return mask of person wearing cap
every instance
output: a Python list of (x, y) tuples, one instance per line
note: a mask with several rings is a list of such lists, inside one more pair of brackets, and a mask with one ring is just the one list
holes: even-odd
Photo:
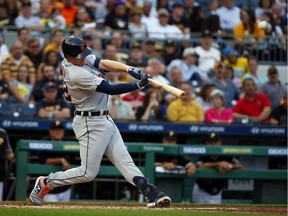
[[(244, 123), (249, 123), (245, 121), (248, 121), (254, 123), (261, 123), (269, 121), (269, 116), (271, 112), (271, 104), (269, 99), (266, 94), (257, 93), (257, 87), (255, 82), (252, 78), (248, 78), (244, 80), (242, 84), (244, 92), (244, 97), (237, 101), (236, 105), (233, 108), (233, 113), (234, 119), (239, 119)], [(244, 122), (242, 121), (245, 120)]]
[(147, 65), (148, 59), (144, 54), (142, 50), (142, 44), (140, 42), (136, 41), (132, 44), (127, 64), (136, 67), (146, 67)]
[[(189, 47), (185, 48), (182, 55), (183, 55), (183, 59), (176, 59), (174, 60), (168, 65), (167, 70), (167, 75), (169, 78), (171, 70), (171, 69), (176, 66), (180, 68), (181, 68), (182, 73), (183, 81), (187, 81), (192, 83), (193, 87), (201, 87), (202, 83), (202, 79), (201, 75), (203, 75), (198, 66), (197, 67), (198, 61), (198, 56), (194, 48), (192, 47)], [(205, 79), (205, 77), (202, 78)]]
[(267, 82), (267, 76), (259, 74), (258, 73), (258, 61), (256, 57), (254, 56), (249, 56), (248, 61), (248, 73), (244, 74), (244, 75), (242, 79), (250, 78), (254, 79), (254, 80), (258, 87), (259, 87), (265, 83)]
[(235, 100), (238, 100), (240, 92), (240, 89), (236, 87), (232, 80), (225, 77), (225, 64), (222, 62), (218, 62), (215, 64), (214, 73), (214, 77), (209, 80), (215, 85), (217, 89), (221, 90), (224, 94), (224, 107), (228, 108), (232, 108), (233, 107), (233, 103), (231, 103)]
[[(39, 158), (39, 162), (40, 162), (47, 165), (58, 165), (62, 166), (62, 169), (65, 170), (71, 168), (71, 165), (74, 161), (74, 165), (77, 162), (73, 160), (73, 158), (71, 154), (66, 154), (62, 152), (48, 152), (46, 150), (44, 154), (44, 152), (40, 153)], [(48, 137), (43, 137), (43, 140), (51, 141), (52, 145), (55, 146), (59, 144), (57, 142), (66, 140), (65, 139), (65, 127), (61, 121), (57, 120), (54, 120), (50, 122), (50, 124), (48, 133)], [(56, 189), (52, 191), (43, 198), (44, 202), (68, 202), (70, 201), (71, 193), (71, 186), (65, 186), (57, 188)]]
[[(156, 154), (155, 161), (155, 169), (157, 173), (157, 171), (164, 172), (162, 171), (167, 172), (177, 173), (186, 172), (189, 177), (191, 177), (195, 174), (196, 170), (196, 168), (193, 162), (192, 163), (188, 156), (173, 156), (168, 155)], [(162, 136), (162, 143), (165, 144), (172, 145), (176, 145), (177, 143), (177, 137), (174, 131), (170, 131)]]
[(43, 23), (41, 23), (41, 21), (40, 17), (36, 16), (35, 17), (32, 13), (31, 2), (28, 0), (24, 0), (22, 1), (21, 10), (19, 14), (16, 18), (14, 22), (15, 25), (18, 29), (24, 27), (28, 28), (31, 33), (32, 36), (37, 38), (41, 38), (43, 37), (42, 33), (45, 29), (45, 27)]
[(183, 37), (183, 33), (177, 26), (168, 24), (169, 20), (170, 14), (167, 9), (163, 8), (160, 8), (158, 12), (158, 16), (159, 22), (157, 25), (149, 25), (147, 26), (148, 34), (149, 38), (154, 39), (161, 39), (163, 40), (169, 38), (178, 39), (182, 39)]
[[(192, 202), (199, 204), (221, 204), (222, 198), (222, 192), (223, 188), (227, 185), (227, 179), (217, 179), (197, 178), (193, 189), (192, 198)], [(244, 167), (236, 157), (226, 156), (207, 156), (203, 155), (205, 156), (200, 156), (196, 164), (196, 169), (216, 169), (220, 174), (224, 175), (234, 169), (241, 169)], [(222, 146), (222, 140), (220, 136), (214, 133), (210, 133), (206, 141), (206, 146)]]
[(182, 122), (199, 123), (204, 121), (204, 113), (202, 107), (198, 103), (194, 101), (194, 94), (192, 84), (189, 82), (182, 82), (180, 88), (181, 90), (185, 92), (185, 97), (183, 98), (178, 98), (170, 103), (168, 106), (167, 111), (167, 117), (169, 121), (174, 122)]
[(38, 109), (37, 111), (38, 117), (42, 118), (51, 119), (67, 119), (71, 117), (70, 109), (66, 101), (62, 98), (57, 98), (57, 93), (58, 91), (57, 86), (53, 81), (49, 81), (44, 84), (43, 88), (43, 92), (44, 98), (37, 103), (37, 107)]
[(188, 36), (189, 39), (190, 35), (189, 21), (184, 15), (184, 9), (185, 5), (183, 1), (181, 0), (176, 0), (173, 5), (171, 15), (168, 22), (170, 25), (174, 25), (178, 27), (184, 34)]
[(224, 62), (225, 65), (229, 65), (233, 67), (234, 72), (234, 76), (238, 78), (242, 78), (244, 74), (246, 74), (248, 71), (248, 63), (247, 58), (243, 57), (239, 57), (238, 54), (237, 50), (232, 46), (226, 46), (223, 51), (223, 55), (225, 59)]
[(275, 65), (271, 65), (268, 69), (267, 73), (268, 79), (268, 81), (261, 86), (260, 87), (258, 91), (258, 93), (266, 94), (268, 97), (271, 103), (271, 106), (272, 110), (279, 106), (280, 102), (284, 96), (287, 91), (287, 87), (283, 84), (279, 78), (279, 73), (277, 68)]
[(224, 94), (221, 90), (215, 89), (211, 92), (210, 96), (213, 106), (213, 107), (206, 110), (205, 115), (205, 119), (207, 123), (232, 123), (233, 121), (233, 114), (232, 110), (224, 107)]
[(201, 35), (200, 44), (200, 45), (195, 47), (195, 51), (198, 56), (199, 56), (198, 61), (198, 66), (200, 70), (204, 73), (207, 78), (208, 76), (208, 75), (213, 69), (217, 61), (218, 63), (221, 59), (221, 55), (220, 51), (212, 46), (213, 42), (213, 38), (212, 33), (208, 30), (204, 30)]
[(163, 46), (163, 50), (161, 55), (163, 58), (165, 65), (169, 65), (174, 59), (178, 59), (182, 57), (181, 56), (180, 47), (175, 43), (177, 42), (171, 39), (166, 39)]

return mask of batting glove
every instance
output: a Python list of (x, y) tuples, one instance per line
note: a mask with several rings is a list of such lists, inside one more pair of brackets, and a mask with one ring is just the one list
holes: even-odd
[(142, 70), (135, 67), (130, 66), (128, 70), (128, 74), (129, 74), (136, 79), (141, 80), (143, 78), (143, 74), (144, 74)]
[(143, 78), (137, 83), (136, 83), (139, 89), (143, 89), (149, 82), (148, 78), (152, 77), (151, 76), (147, 74), (143, 73)]

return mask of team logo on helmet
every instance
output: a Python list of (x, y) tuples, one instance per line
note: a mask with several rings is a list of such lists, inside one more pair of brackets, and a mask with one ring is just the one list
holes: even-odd
[(84, 51), (85, 50), (85, 46), (83, 45), (80, 46), (81, 51)]

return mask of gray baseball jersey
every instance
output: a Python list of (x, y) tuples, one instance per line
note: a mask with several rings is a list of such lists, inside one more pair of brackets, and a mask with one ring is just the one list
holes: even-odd
[[(144, 176), (135, 165), (125, 146), (119, 130), (112, 119), (109, 115), (91, 116), (84, 116), (76, 115), (73, 120), (72, 126), (75, 134), (80, 144), (80, 148), (81, 166), (64, 171), (49, 174), (49, 176), (47, 184), (50, 189), (53, 189), (60, 186), (87, 182), (93, 180), (98, 173), (103, 155), (105, 154), (121, 173), (127, 181), (134, 185), (133, 178), (136, 176)], [(86, 63), (84, 67), (77, 66), (72, 64), (65, 59), (62, 62), (65, 96), (68, 101), (73, 104), (78, 111), (94, 111), (105, 110), (107, 106), (108, 95), (104, 93), (98, 92), (96, 90), (103, 80), (107, 80), (104, 73), (93, 67), (96, 57), (92, 55), (86, 57)]]

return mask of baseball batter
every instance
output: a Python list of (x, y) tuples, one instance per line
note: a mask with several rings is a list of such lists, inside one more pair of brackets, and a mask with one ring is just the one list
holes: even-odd
[[(165, 207), (169, 206), (171, 201), (170, 197), (157, 189), (155, 185), (151, 184), (148, 180), (135, 165), (124, 144), (123, 140), (119, 131), (109, 114), (107, 108), (108, 95), (120, 94), (143, 88), (148, 84), (148, 75), (141, 70), (118, 62), (101, 59), (91, 54), (92, 51), (81, 38), (73, 36), (69, 36), (62, 42), (62, 48), (65, 58), (62, 63), (64, 92), (66, 100), (75, 106), (76, 110), (72, 125), (75, 134), (80, 144), (80, 148), (81, 166), (71, 169), (54, 173), (50, 173), (49, 176), (41, 176), (37, 178), (34, 188), (30, 195), (30, 199), (35, 205), (39, 205), (43, 202), (43, 198), (49, 191), (61, 186), (87, 182), (92, 181), (97, 175), (100, 167), (100, 163), (104, 154), (108, 157), (111, 162), (115, 165), (128, 182), (137, 187), (144, 195), (147, 199), (147, 207)], [(124, 84), (110, 85), (105, 74), (108, 72), (127, 72), (131, 75), (140, 81), (132, 84)]]

